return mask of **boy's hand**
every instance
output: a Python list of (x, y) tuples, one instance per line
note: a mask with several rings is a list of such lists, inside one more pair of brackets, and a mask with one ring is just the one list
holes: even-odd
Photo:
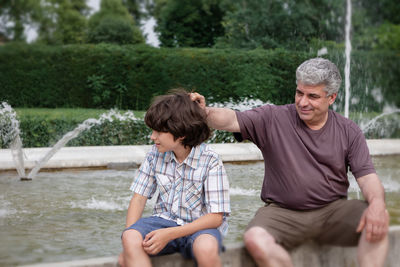
[(162, 229), (155, 230), (147, 234), (144, 239), (142, 245), (143, 243), (143, 248), (146, 253), (150, 255), (154, 255), (159, 253), (167, 244), (171, 239), (170, 238), (170, 229), (166, 228)]

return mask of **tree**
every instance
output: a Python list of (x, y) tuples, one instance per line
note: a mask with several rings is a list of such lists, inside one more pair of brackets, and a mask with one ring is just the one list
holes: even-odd
[(0, 6), (0, 31), (4, 36), (13, 41), (26, 41), (26, 37), (24, 33), (24, 25), (33, 23), (32, 18), (39, 9), (39, 2), (35, 0), (10, 0), (8, 1), (4, 1)]
[(157, 1), (154, 10), (154, 14), (157, 20), (157, 26), (155, 30), (159, 33), (159, 37), (161, 46), (174, 47), (212, 47), (217, 37), (223, 36), (224, 30), (221, 21), (226, 12), (221, 7), (221, 1), (215, 0), (163, 0)]
[(38, 42), (49, 44), (68, 44), (83, 43), (87, 27), (87, 21), (86, 16), (89, 10), (85, 0), (47, 0), (42, 2), (41, 11), (35, 18), (39, 26), (38, 29)]
[(359, 0), (353, 2), (354, 9), (353, 14), (353, 37), (352, 44), (355, 49), (371, 50), (372, 49), (380, 50), (384, 49), (395, 50), (399, 50), (399, 43), (400, 37), (399, 33), (400, 23), (400, 16), (398, 15), (400, 11), (400, 6), (397, 1), (393, 0), (372, 1), (370, 0)]
[(234, 11), (228, 12), (223, 21), (225, 29), (225, 36), (218, 41), (218, 46), (227, 46), (241, 48), (254, 48), (261, 47), (267, 49), (281, 47), (299, 50), (304, 50), (309, 42), (314, 38), (318, 38), (324, 40), (332, 40), (336, 41), (342, 39), (344, 26), (343, 24), (344, 10), (344, 4), (338, 1), (322, 0), (289, 0), (285, 1), (279, 0), (244, 0), (236, 3)]
[(93, 14), (89, 21), (88, 42), (95, 43), (103, 42), (120, 44), (137, 43), (144, 43), (144, 38), (140, 30), (135, 24), (133, 18), (129, 13), (126, 7), (123, 5), (121, 0), (101, 0), (100, 10), (97, 13)]

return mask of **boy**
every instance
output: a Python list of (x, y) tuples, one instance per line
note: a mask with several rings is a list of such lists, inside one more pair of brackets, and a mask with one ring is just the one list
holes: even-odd
[[(157, 97), (145, 115), (145, 124), (152, 129), (151, 139), (156, 143), (149, 152), (137, 173), (131, 189), (134, 193), (129, 205), (126, 221), (126, 228), (122, 235), (123, 252), (119, 259), (119, 264), (123, 266), (151, 266), (149, 255), (161, 255), (179, 252), (186, 258), (194, 258), (199, 266), (222, 266), (219, 256), (222, 246), (222, 236), (227, 228), (226, 216), (230, 214), (229, 184), (223, 165), (217, 154), (203, 143), (210, 135), (210, 130), (207, 125), (205, 112), (196, 103), (191, 101), (188, 93), (183, 90), (174, 90), (170, 94)], [(157, 188), (159, 193), (152, 216), (145, 218), (141, 218), (147, 199), (152, 197)]]

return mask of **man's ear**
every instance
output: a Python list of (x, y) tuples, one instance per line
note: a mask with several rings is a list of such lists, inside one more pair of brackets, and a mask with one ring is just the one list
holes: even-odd
[(337, 93), (333, 93), (333, 94), (329, 96), (329, 105), (332, 105), (334, 103), (337, 96)]

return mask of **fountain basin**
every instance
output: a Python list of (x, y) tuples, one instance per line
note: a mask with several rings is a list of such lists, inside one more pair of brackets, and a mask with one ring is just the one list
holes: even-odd
[[(100, 146), (78, 147), (62, 147), (41, 169), (87, 168), (105, 168), (134, 167), (142, 162), (151, 145), (142, 145), (134, 146)], [(224, 162), (251, 161), (258, 161), (263, 160), (262, 154), (254, 144), (250, 143), (231, 143), (227, 144), (209, 144), (221, 157)], [(400, 154), (400, 139), (372, 139), (367, 141), (371, 156)], [(25, 157), (25, 169), (32, 169), (37, 161), (52, 148), (24, 148)], [(15, 170), (15, 163), (12, 158), (10, 149), (0, 149), (0, 171), (6, 171)]]
[[(54, 164), (46, 168), (52, 172), (40, 172), (33, 182), (29, 183), (20, 182), (15, 169), (0, 171), (0, 216), (1, 240), (6, 240), (0, 246), (0, 254), (4, 256), (0, 261), (0, 265), (11, 266), (27, 264), (35, 264), (57, 266), (85, 266), (79, 259), (93, 258), (98, 263), (97, 257), (109, 257), (105, 266), (116, 266), (115, 256), (121, 251), (120, 235), (125, 221), (126, 212), (131, 196), (129, 186), (134, 176), (135, 168), (141, 161), (150, 146), (136, 146), (118, 147), (68, 147), (56, 154), (48, 163)], [(264, 166), (261, 155), (257, 147), (249, 143), (239, 144), (216, 144), (212, 145), (226, 163), (225, 167), (230, 181), (232, 213), (230, 219), (230, 230), (223, 243), (230, 249), (223, 257), (231, 258), (230, 253), (243, 255), (232, 262), (238, 262), (252, 264), (246, 255), (241, 243), (243, 230), (262, 202), (259, 198)], [(398, 163), (400, 158), (398, 139), (391, 142), (378, 140), (368, 142), (375, 166), (386, 190), (388, 210), (391, 215), (391, 227), (398, 229), (400, 222), (400, 167)], [(310, 258), (314, 262), (328, 259), (334, 262), (338, 260), (347, 261), (354, 259), (354, 248), (348, 257), (344, 253), (348, 248), (320, 247), (309, 243), (298, 250), (296, 261), (303, 262), (303, 258)], [(176, 255), (165, 257), (157, 266), (165, 266), (164, 262), (177, 262), (184, 265), (167, 265), (171, 266), (185, 266), (190, 263), (181, 259)], [(349, 198), (358, 198), (358, 188), (354, 178), (350, 177)], [(355, 266), (341, 263), (334, 265), (306, 264), (307, 260), (302, 266)], [(46, 149), (27, 149), (38, 153), (36, 158), (41, 158)], [(153, 204), (149, 203), (146, 207), (144, 216), (150, 216)], [(0, 161), (6, 159), (12, 161), (10, 153), (4, 153)], [(248, 161), (248, 164), (236, 164), (237, 161)], [(251, 265), (230, 265), (228, 263), (224, 266), (253, 266)], [(393, 262), (397, 263), (400, 259), (393, 256)], [(96, 160), (105, 159), (101, 164)], [(339, 251), (333, 254), (326, 251)], [(69, 260), (78, 260), (78, 264)], [(100, 167), (104, 170), (94, 170)]]

